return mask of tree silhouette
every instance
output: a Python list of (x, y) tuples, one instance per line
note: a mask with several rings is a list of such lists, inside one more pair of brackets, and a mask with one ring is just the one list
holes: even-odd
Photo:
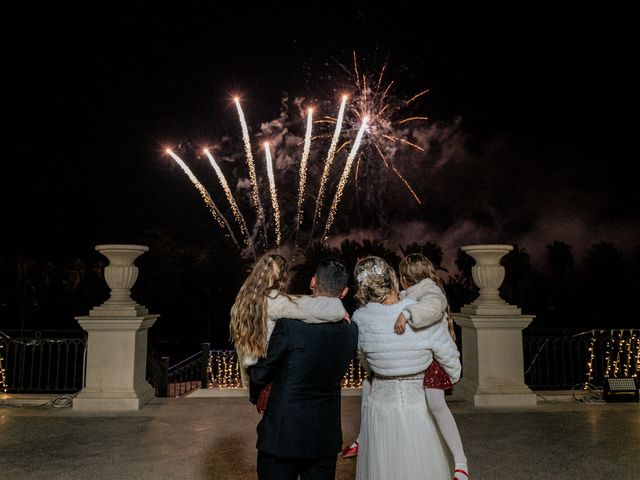
[(546, 246), (546, 256), (547, 262), (554, 276), (559, 279), (565, 276), (568, 271), (574, 266), (574, 259), (572, 249), (572, 247), (564, 242), (560, 241), (554, 241), (553, 243)]
[(505, 269), (505, 278), (500, 290), (503, 299), (509, 303), (527, 308), (526, 296), (527, 294), (526, 288), (526, 284), (532, 270), (530, 262), (530, 256), (525, 249), (520, 247), (516, 244), (513, 249), (503, 257), (501, 263)]
[(404, 247), (399, 247), (404, 257), (405, 256), (411, 253), (420, 253), (430, 260), (436, 269), (447, 271), (442, 266), (444, 255), (442, 248), (438, 245), (436, 243), (428, 242), (421, 244), (415, 242)]
[(475, 262), (470, 256), (460, 249), (457, 249), (455, 264), (457, 268), (457, 272), (453, 275), (449, 277), (449, 281), (445, 284), (445, 288), (448, 300), (453, 312), (459, 311), (462, 306), (469, 304), (477, 297), (478, 289), (472, 278), (472, 268)]
[(303, 247), (298, 249), (294, 255), (295, 260), (301, 259), (295, 262), (290, 268), (291, 276), (289, 284), (289, 292), (295, 294), (309, 294), (309, 283), (320, 261), (328, 257), (339, 257), (339, 251), (321, 242), (313, 242)]

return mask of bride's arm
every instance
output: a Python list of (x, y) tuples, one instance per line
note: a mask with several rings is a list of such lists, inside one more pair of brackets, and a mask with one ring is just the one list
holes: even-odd
[(405, 317), (408, 323), (414, 328), (422, 328), (430, 326), (434, 324), (442, 319), (447, 307), (447, 302), (446, 297), (439, 287), (434, 284), (422, 290), (419, 298), (417, 298), (417, 302), (405, 307), (402, 313)]

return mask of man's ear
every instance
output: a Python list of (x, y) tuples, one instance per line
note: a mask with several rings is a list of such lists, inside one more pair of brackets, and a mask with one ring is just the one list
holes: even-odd
[(309, 287), (312, 292), (316, 287), (317, 285), (317, 280), (315, 275), (311, 278), (310, 282), (310, 286)]
[(341, 299), (345, 297), (348, 292), (348, 287), (345, 287), (339, 297)]

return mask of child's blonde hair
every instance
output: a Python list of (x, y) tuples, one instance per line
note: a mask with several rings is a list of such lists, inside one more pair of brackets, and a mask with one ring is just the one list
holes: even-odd
[[(412, 286), (427, 278), (431, 279), (444, 293), (444, 285), (433, 264), (427, 257), (420, 253), (411, 253), (403, 258), (399, 265), (400, 276), (402, 283), (407, 285)], [(448, 322), (448, 329), (454, 341), (456, 340), (456, 336), (450, 310), (448, 303), (446, 311)]]
[(398, 280), (395, 272), (384, 259), (374, 256), (370, 256), (359, 260), (356, 264), (354, 272), (357, 287), (355, 297), (360, 305), (364, 305), (371, 302), (383, 303), (393, 293), (398, 293), (399, 289)]
[(273, 254), (266, 254), (258, 260), (240, 289), (231, 310), (230, 333), (230, 338), (236, 349), (254, 357), (261, 358), (266, 356), (268, 324), (267, 297), (271, 290), (285, 291), (288, 277), (288, 269), (286, 260), (281, 255)]

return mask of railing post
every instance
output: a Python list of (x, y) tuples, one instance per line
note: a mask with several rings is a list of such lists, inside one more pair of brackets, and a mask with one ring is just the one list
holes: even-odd
[(208, 388), (208, 367), (209, 361), (210, 343), (202, 343), (201, 374), (201, 388), (205, 389)]
[(158, 383), (158, 397), (169, 397), (169, 376), (168, 372), (169, 368), (169, 357), (163, 356), (160, 360), (160, 377)]

